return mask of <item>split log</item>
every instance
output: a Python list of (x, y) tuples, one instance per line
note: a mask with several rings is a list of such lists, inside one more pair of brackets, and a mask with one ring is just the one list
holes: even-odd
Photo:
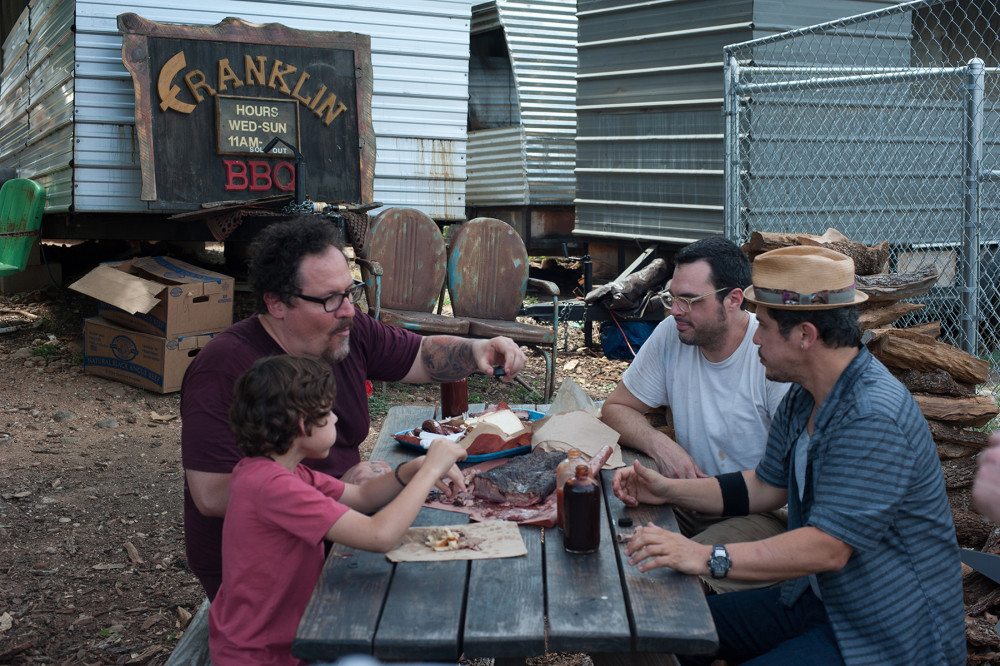
[(896, 375), (899, 380), (911, 393), (928, 393), (961, 397), (968, 397), (976, 394), (974, 385), (966, 383), (959, 383), (946, 371), (940, 368), (936, 368), (930, 371), (924, 372), (912, 369), (904, 370)]
[(936, 449), (939, 460), (946, 460), (958, 458), (963, 458), (978, 453), (979, 449), (971, 447), (948, 443), (936, 443)]
[(986, 424), (1000, 413), (996, 400), (991, 396), (952, 397), (927, 394), (913, 394), (914, 398), (926, 418), (956, 424), (980, 427)]
[(989, 434), (958, 427), (949, 423), (928, 419), (927, 423), (935, 442), (973, 448), (980, 451), (989, 445)]
[(911, 326), (902, 329), (937, 339), (941, 336), (941, 325), (939, 321), (934, 321)]
[(992, 522), (975, 512), (967, 509), (960, 509), (952, 508), (952, 514), (958, 542), (964, 547), (979, 550), (987, 540), (992, 530)]
[(967, 615), (965, 619), (966, 625), (966, 640), (971, 645), (979, 647), (991, 647), (1000, 645), (1000, 639), (994, 626), (982, 617), (975, 617)]
[(855, 264), (855, 272), (859, 275), (871, 275), (879, 273), (884, 270), (889, 254), (889, 244), (885, 241), (873, 248), (861, 243), (852, 241), (831, 227), (821, 236), (802, 233), (790, 233), (752, 232), (748, 242), (743, 245), (742, 249), (752, 261), (758, 255), (764, 252), (790, 246), (806, 245), (826, 247), (851, 257)]
[(996, 606), (1000, 601), (1000, 587), (993, 581), (977, 572), (971, 575), (967, 580), (963, 581), (963, 594), (966, 607), (966, 613), (972, 615), (979, 615)]
[(886, 365), (903, 369), (913, 369), (927, 372), (940, 368), (945, 370), (958, 381), (973, 384), (980, 384), (987, 381), (989, 374), (989, 363), (968, 353), (924, 335), (901, 329), (872, 329), (865, 332), (865, 343), (872, 354)]
[(856, 276), (857, 288), (868, 295), (870, 301), (895, 301), (919, 296), (928, 292), (939, 279), (940, 273), (934, 265), (928, 265), (910, 273), (897, 273), (863, 276), (859, 274)]
[(884, 302), (873, 302), (871, 306), (861, 309), (869, 303), (867, 301), (859, 306), (859, 326), (861, 330), (883, 327), (895, 321), (908, 313), (924, 308), (923, 304), (895, 302), (888, 304)]
[(942, 462), (942, 470), (945, 480), (947, 489), (953, 490), (972, 486), (976, 471), (976, 459), (969, 457)]
[(985, 552), (989, 552), (995, 554), (1000, 554), (1000, 528), (995, 525), (990, 537), (982, 550)]

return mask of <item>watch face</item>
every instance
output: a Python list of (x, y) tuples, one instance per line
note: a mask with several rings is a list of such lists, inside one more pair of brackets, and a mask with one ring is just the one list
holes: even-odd
[(712, 578), (724, 578), (727, 574), (731, 564), (728, 554), (725, 548), (721, 546), (717, 546), (713, 549), (713, 553), (708, 562)]

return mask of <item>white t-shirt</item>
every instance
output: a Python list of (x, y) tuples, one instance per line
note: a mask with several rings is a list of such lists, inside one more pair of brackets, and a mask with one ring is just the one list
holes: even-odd
[(705, 359), (700, 347), (684, 344), (679, 340), (674, 317), (668, 317), (657, 326), (622, 377), (624, 385), (637, 398), (649, 406), (670, 405), (677, 442), (690, 454), (700, 469), (710, 476), (755, 468), (763, 455), (772, 417), (791, 384), (768, 381), (752, 339), (758, 324), (754, 314), (748, 312), (750, 319), (744, 337), (736, 351), (722, 362), (714, 363)]

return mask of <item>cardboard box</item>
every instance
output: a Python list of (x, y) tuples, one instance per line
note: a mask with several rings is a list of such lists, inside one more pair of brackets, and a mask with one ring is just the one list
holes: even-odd
[(219, 331), (232, 324), (233, 308), (234, 278), (203, 269), (171, 257), (140, 257), (121, 262), (110, 262), (99, 265), (69, 287), (99, 300), (98, 315), (106, 320), (134, 330), (164, 337), (170, 339)]
[(185, 371), (199, 350), (213, 337), (214, 333), (170, 338), (140, 332), (121, 327), (99, 317), (85, 319), (84, 326), (84, 369), (87, 374), (104, 377), (137, 387), (160, 393), (167, 393), (179, 390)]

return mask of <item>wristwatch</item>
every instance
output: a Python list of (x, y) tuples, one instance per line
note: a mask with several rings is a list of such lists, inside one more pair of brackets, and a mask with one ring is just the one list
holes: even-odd
[(724, 545), (714, 545), (712, 554), (708, 561), (709, 570), (712, 578), (719, 579), (726, 577), (731, 566), (731, 561), (729, 557), (728, 552)]

